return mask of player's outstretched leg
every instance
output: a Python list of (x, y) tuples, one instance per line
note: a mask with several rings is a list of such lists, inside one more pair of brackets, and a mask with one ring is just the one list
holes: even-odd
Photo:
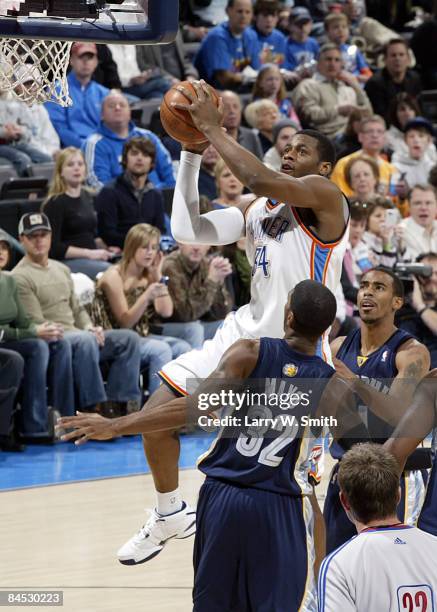
[[(178, 465), (180, 449), (178, 434), (174, 431), (165, 431), (143, 436), (144, 450), (153, 475), (158, 501), (157, 506), (143, 527), (127, 542), (120, 548), (117, 554), (119, 561), (126, 565), (133, 565), (146, 562), (154, 557), (161, 551), (168, 540), (172, 538), (184, 539), (194, 534), (196, 527), (196, 511), (182, 500), (178, 488)], [(151, 397), (142, 410), (146, 410), (170, 401), (176, 397), (167, 387), (161, 386)]]

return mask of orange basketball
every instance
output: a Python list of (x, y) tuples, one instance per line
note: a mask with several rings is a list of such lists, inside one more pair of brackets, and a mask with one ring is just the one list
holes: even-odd
[[(184, 111), (171, 106), (172, 102), (183, 104), (190, 104), (189, 100), (175, 87), (182, 86), (196, 97), (196, 93), (192, 84), (188, 81), (183, 81), (177, 85), (173, 86), (165, 95), (160, 108), (160, 116), (162, 124), (167, 133), (176, 140), (184, 144), (200, 144), (206, 142), (205, 135), (195, 127), (188, 111)], [(219, 102), (219, 98), (215, 90), (211, 88), (213, 93), (214, 101), (218, 107)]]

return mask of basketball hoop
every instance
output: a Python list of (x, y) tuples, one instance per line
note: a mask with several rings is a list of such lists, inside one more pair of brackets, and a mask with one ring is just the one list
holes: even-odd
[(67, 72), (72, 42), (57, 40), (35, 40), (4, 38), (0, 38), (0, 89), (9, 92), (15, 97), (30, 105), (50, 101), (54, 102), (64, 107), (72, 105), (72, 101), (68, 94)]

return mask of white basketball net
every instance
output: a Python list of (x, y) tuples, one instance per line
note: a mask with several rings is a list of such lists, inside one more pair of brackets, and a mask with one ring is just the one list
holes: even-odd
[(69, 62), (71, 43), (58, 40), (51, 41), (45, 40), (20, 40), (8, 38), (0, 38), (0, 90), (10, 92), (16, 97), (30, 105), (50, 101), (57, 103), (64, 107), (73, 104), (69, 96), (68, 85), (66, 78)]

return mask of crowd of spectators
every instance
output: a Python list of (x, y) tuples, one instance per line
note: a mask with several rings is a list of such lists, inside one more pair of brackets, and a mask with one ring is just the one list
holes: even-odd
[[(433, 119), (421, 104), (422, 86), (434, 87), (437, 71), (419, 33), (429, 41), (436, 29), (436, 15), (426, 15), (423, 24), (391, 2), (392, 12), (382, 11), (382, 3), (360, 0), (316, 3), (264, 0), (192, 1), (181, 4), (181, 27), (174, 44), (141, 47), (78, 42), (72, 45), (68, 78), (72, 106), (63, 108), (53, 103), (28, 105), (0, 94), (0, 165), (13, 167), (19, 176), (29, 176), (31, 166), (53, 163), (53, 177), (39, 212), (25, 214), (16, 230), (25, 256), (13, 267), (14, 239), (4, 231), (0, 235), (0, 368), (5, 382), (0, 395), (0, 449), (22, 449), (9, 435), (13, 428), (27, 442), (55, 440), (53, 425), (57, 414), (73, 414), (75, 409), (99, 411), (108, 414), (132, 410), (159, 384), (158, 371), (170, 359), (199, 346), (213, 335), (228, 312), (250, 301), (251, 267), (245, 253), (244, 239), (222, 248), (176, 243), (171, 236), (169, 218), (171, 198), (181, 145), (164, 133), (155, 113), (150, 124), (143, 124), (136, 110), (150, 104), (156, 111), (168, 88), (181, 81), (203, 78), (220, 91), (224, 112), (223, 124), (229, 135), (273, 169), (280, 171), (282, 153), (298, 129), (315, 128), (334, 140), (338, 160), (331, 177), (351, 201), (350, 246), (344, 260), (336, 330), (356, 324), (356, 298), (361, 274), (378, 263), (394, 268), (410, 263), (419, 263), (398, 322), (428, 345), (437, 367), (437, 157)], [(235, 205), (247, 194), (211, 145), (203, 152), (199, 183), (203, 211)], [(27, 77), (38, 80), (37, 69)]]

